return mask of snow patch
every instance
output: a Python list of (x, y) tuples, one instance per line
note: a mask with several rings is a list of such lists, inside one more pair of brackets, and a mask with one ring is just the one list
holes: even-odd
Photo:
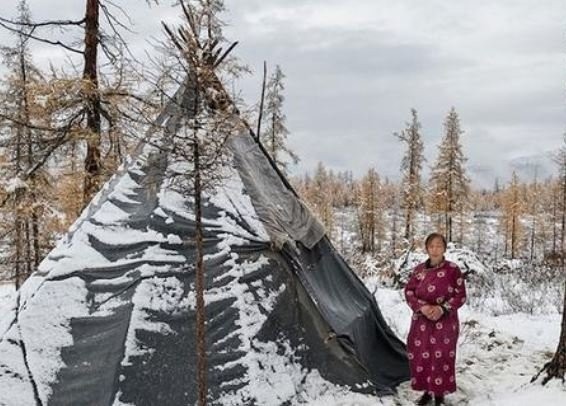
[(140, 330), (153, 331), (162, 334), (174, 334), (174, 332), (166, 323), (153, 321), (149, 317), (151, 311), (155, 311), (166, 312), (173, 315), (178, 314), (189, 308), (194, 308), (194, 299), (191, 297), (183, 297), (183, 290), (182, 283), (175, 277), (161, 277), (155, 276), (149, 279), (142, 280), (137, 287), (132, 300), (133, 308), (125, 345), (125, 354), (121, 364), (125, 366), (131, 365), (130, 358), (152, 352), (153, 350), (142, 346), (136, 338), (136, 332)]
[[(10, 329), (8, 335), (15, 339), (19, 339), (18, 327), (21, 331), (21, 337), (25, 343), (31, 372), (38, 386), (38, 390), (43, 403), (46, 404), (52, 392), (51, 387), (56, 380), (57, 374), (65, 365), (61, 356), (62, 348), (73, 345), (73, 338), (70, 323), (73, 318), (88, 316), (88, 307), (85, 299), (87, 290), (84, 282), (80, 278), (74, 277), (57, 283), (49, 282), (44, 283), (42, 287), (30, 300), (37, 305), (30, 305), (20, 312), (19, 322)], [(53, 306), (49, 306), (49, 316), (46, 315), (46, 307), (39, 304), (52, 302)]]

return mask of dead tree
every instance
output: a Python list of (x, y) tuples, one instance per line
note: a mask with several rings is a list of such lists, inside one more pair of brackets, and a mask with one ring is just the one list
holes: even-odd
[(87, 0), (86, 9), (86, 13), (84, 19), (85, 23), (84, 58), (84, 68), (82, 77), (86, 84), (85, 88), (86, 124), (89, 131), (86, 142), (87, 146), (86, 155), (84, 163), (85, 169), (85, 174), (83, 192), (83, 204), (86, 205), (99, 188), (100, 177), (101, 173), (101, 155), (100, 151), (101, 135), (101, 118), (102, 112), (99, 93), (98, 68), (99, 25), (100, 5), (99, 0)]
[[(92, 197), (98, 190), (103, 179), (102, 141), (105, 132), (110, 133), (116, 128), (116, 119), (107, 107), (116, 103), (117, 97), (145, 102), (132, 92), (122, 91), (107, 92), (101, 89), (100, 78), (101, 64), (99, 50), (112, 65), (119, 65), (124, 53), (129, 53), (127, 44), (120, 32), (128, 27), (115, 15), (120, 12), (127, 19), (127, 13), (117, 5), (100, 0), (85, 0), (85, 16), (76, 20), (57, 20), (37, 22), (19, 22), (0, 17), (0, 26), (12, 32), (25, 35), (29, 39), (61, 48), (73, 54), (80, 55), (83, 59), (83, 67), (81, 77), (76, 79), (80, 84), (80, 90), (76, 96), (76, 100), (69, 104), (67, 114), (60, 114), (60, 117), (67, 115), (66, 121), (63, 127), (68, 130), (55, 145), (45, 150), (50, 156), (68, 143), (77, 141), (77, 135), (86, 145), (84, 163), (83, 206), (89, 203)], [(74, 30), (79, 30), (82, 35), (84, 47), (80, 48), (65, 41), (41, 34), (41, 29), (56, 28), (69, 35)], [(105, 20), (109, 30), (108, 34), (101, 28), (101, 20)], [(77, 105), (81, 106), (77, 114)], [(79, 127), (80, 131), (71, 131)], [(128, 113), (121, 116), (128, 117)]]
[(215, 72), (216, 68), (224, 61), (236, 43), (224, 50), (219, 45), (220, 41), (213, 34), (211, 27), (211, 9), (205, 6), (200, 9), (181, 3), (187, 24), (175, 31), (164, 24), (167, 34), (181, 55), (189, 81), (194, 87), (193, 111), (189, 112), (190, 119), (186, 122), (186, 131), (174, 135), (174, 152), (177, 158), (192, 163), (192, 169), (181, 174), (190, 182), (190, 189), (194, 200), (195, 216), (195, 236), (194, 241), (196, 249), (195, 279), (196, 295), (196, 337), (198, 406), (207, 405), (208, 386), (207, 382), (206, 317), (204, 295), (206, 289), (203, 244), (203, 231), (202, 202), (204, 190), (212, 186), (219, 181), (218, 170), (224, 163), (223, 149), (228, 136), (232, 133), (246, 128), (237, 116), (237, 111)]
[[(535, 381), (542, 373), (546, 373), (541, 383), (545, 384), (554, 378), (560, 378), (564, 383), (566, 375), (566, 282), (564, 288), (564, 301), (562, 313), (561, 330), (559, 341), (556, 351), (552, 359), (547, 363), (543, 367), (539, 373), (531, 381)], [(561, 211), (561, 216), (560, 265), (564, 274), (565, 270), (565, 242), (564, 237), (566, 233), (566, 133), (564, 136), (564, 144), (559, 153), (557, 160), (560, 172), (560, 198), (562, 202)]]

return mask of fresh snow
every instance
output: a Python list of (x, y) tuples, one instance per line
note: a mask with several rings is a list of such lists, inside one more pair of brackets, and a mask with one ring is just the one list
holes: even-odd
[[(43, 306), (28, 306), (27, 310), (19, 315), (19, 328), (13, 328), (2, 334), (4, 340), (18, 342), (22, 339), (27, 350), (27, 358), (38, 389), (39, 398), (46, 404), (51, 393), (51, 386), (56, 380), (57, 373), (64, 365), (59, 349), (73, 344), (73, 338), (70, 331), (70, 322), (72, 318), (81, 317), (88, 315), (88, 309), (84, 299), (86, 295), (86, 289), (81, 279), (74, 277), (66, 280), (63, 286), (61, 283), (47, 282), (30, 297), (27, 302), (45, 303), (49, 302), (57, 304), (46, 318)], [(0, 391), (0, 405), (8, 399), (17, 404), (28, 404), (33, 397), (33, 392), (26, 384), (19, 387), (10, 388), (15, 393)], [(0, 360), (14, 368), (19, 363), (13, 351), (4, 351), (5, 347), (1, 347), (0, 354)], [(18, 373), (24, 376), (29, 375), (20, 364)]]
[(165, 278), (153, 277), (153, 278), (142, 280), (135, 291), (132, 301), (133, 307), (130, 324), (127, 335), (125, 347), (125, 356), (122, 362), (122, 366), (129, 366), (131, 358), (142, 355), (153, 350), (144, 347), (137, 342), (136, 333), (141, 330), (160, 332), (162, 334), (172, 334), (174, 333), (166, 323), (152, 321), (150, 315), (152, 311), (166, 311), (173, 315), (181, 312), (187, 308), (194, 308), (194, 296), (183, 298), (183, 290), (181, 282), (176, 277), (169, 277)]
[[(559, 338), (561, 317), (558, 313), (537, 317), (523, 313), (501, 316), (492, 316), (487, 313), (464, 306), (460, 311), (461, 330), (457, 362), (458, 392), (447, 397), (448, 404), (457, 405), (486, 405), (501, 406), (505, 405), (520, 406), (531, 405), (534, 399), (541, 405), (556, 406), (563, 405), (566, 398), (566, 386), (560, 382), (552, 382), (543, 387), (538, 383), (531, 384), (530, 380), (549, 359), (554, 352)], [(384, 316), (391, 327), (404, 341), (407, 337), (410, 320), (410, 311), (403, 298), (401, 290), (378, 288), (375, 294), (376, 299)], [(400, 385), (400, 405), (411, 405), (410, 400), (416, 399), (417, 395), (408, 388), (408, 383)], [(368, 279), (366, 283), (373, 292), (377, 284), (376, 279)]]
[[(521, 313), (497, 316), (465, 306), (460, 311), (462, 329), (457, 364), (458, 393), (446, 397), (451, 405), (521, 406), (525, 405), (563, 406), (566, 398), (566, 386), (559, 381), (552, 381), (543, 387), (538, 383), (530, 383), (531, 378), (555, 351), (559, 336), (561, 316), (557, 313), (537, 316)], [(262, 405), (278, 405), (285, 399), (293, 399), (293, 404), (307, 404), (321, 406), (411, 405), (417, 395), (409, 389), (408, 383), (400, 384), (398, 396), (379, 398), (355, 393), (327, 382), (315, 371), (302, 371), (298, 363), (293, 361), (293, 349), (285, 345), (285, 354), (278, 354), (275, 345), (256, 341), (246, 357), (246, 362), (254, 379), (246, 394), (256, 396)], [(73, 278), (68, 291), (58, 293), (47, 286), (37, 292), (61, 303), (60, 309), (51, 320), (42, 320), (25, 335), (40, 342), (29, 345), (41, 349), (33, 353), (36, 376), (40, 377), (39, 386), (41, 396), (44, 400), (49, 392), (47, 385), (52, 380), (61, 360), (55, 349), (68, 344), (72, 336), (51, 336), (50, 327), (64, 321), (57, 318), (57, 314), (79, 316), (87, 312), (83, 305), (72, 298), (81, 296), (82, 282), (77, 278)], [(182, 290), (176, 278), (154, 278), (143, 281), (134, 298), (137, 312), (132, 315), (132, 332), (139, 328), (157, 330), (167, 328), (148, 321), (144, 309), (167, 309), (174, 312), (185, 306), (194, 306), (194, 296), (179, 300)], [(392, 328), (402, 339), (406, 338), (410, 321), (410, 312), (399, 290), (378, 287), (376, 279), (370, 278), (365, 281), (369, 289), (373, 291), (384, 316)], [(240, 333), (250, 337), (262, 324), (262, 316), (254, 311), (245, 293), (245, 286), (238, 285), (231, 288), (239, 291), (240, 306), (243, 316)], [(0, 316), (7, 311), (8, 299), (14, 294), (13, 286), (4, 283), (0, 287)], [(135, 335), (128, 337), (127, 352), (131, 357), (140, 351), (135, 342)], [(19, 391), (31, 391), (26, 387), (10, 388), (12, 399), (28, 399)], [(236, 292), (208, 292), (207, 301), (219, 300), (225, 296)], [(234, 263), (233, 271), (236, 275), (247, 271), (250, 265)], [(280, 292), (266, 293), (265, 302), (267, 307)], [(261, 370), (252, 368), (261, 361), (271, 367)], [(237, 399), (225, 398), (226, 404), (237, 404)], [(295, 393), (299, 386), (302, 393)], [(71, 290), (79, 290), (76, 295)], [(268, 375), (265, 370), (273, 370)]]

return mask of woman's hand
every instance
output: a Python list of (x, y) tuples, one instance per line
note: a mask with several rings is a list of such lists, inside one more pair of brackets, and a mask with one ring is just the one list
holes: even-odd
[(437, 321), (442, 316), (444, 312), (441, 306), (435, 305), (430, 305), (426, 304), (428, 305), (423, 305), (420, 310), (421, 313), (428, 319), (432, 321)]

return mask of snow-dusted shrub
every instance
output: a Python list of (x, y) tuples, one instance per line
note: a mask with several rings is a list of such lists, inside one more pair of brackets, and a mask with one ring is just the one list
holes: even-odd
[(501, 259), (493, 264), (493, 271), (497, 273), (511, 273), (518, 272), (522, 270), (527, 266), (522, 259)]
[(372, 278), (376, 278), (379, 282), (380, 286), (385, 286), (389, 287), (394, 286), (394, 276), (390, 269), (390, 259), (382, 255), (372, 254), (352, 253), (349, 255), (345, 255), (345, 259), (355, 272), (359, 276), (363, 279)]
[(511, 314), (520, 312), (531, 314), (543, 314), (561, 312), (562, 306), (564, 281), (566, 277), (558, 269), (532, 264), (523, 264), (523, 268), (517, 268), (512, 272), (503, 273), (490, 271), (475, 279), (474, 283), (468, 283), (468, 305), (482, 311), (488, 311), (494, 315)]

